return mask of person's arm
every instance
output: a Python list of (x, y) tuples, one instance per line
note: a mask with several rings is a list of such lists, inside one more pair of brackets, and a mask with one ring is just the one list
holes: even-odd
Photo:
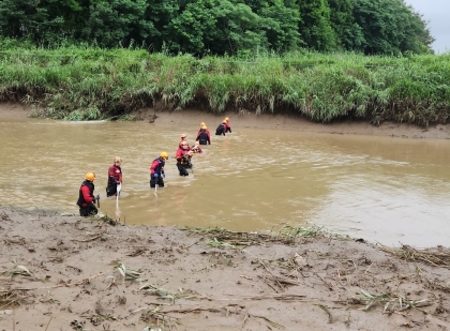
[(182, 149), (178, 149), (176, 153), (176, 157), (177, 161), (181, 161), (182, 157), (183, 157), (184, 151)]
[(122, 171), (120, 167), (120, 172), (118, 173), (116, 173), (116, 178), (122, 185), (123, 181), (122, 176)]
[(154, 175), (155, 173), (155, 171), (156, 167), (160, 164), (155, 160), (154, 160), (151, 165), (150, 170), (151, 175)]

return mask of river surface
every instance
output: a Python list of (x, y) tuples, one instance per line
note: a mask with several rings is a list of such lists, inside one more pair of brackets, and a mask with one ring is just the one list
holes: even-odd
[[(198, 127), (139, 122), (66, 122), (30, 119), (0, 119), (0, 151), (2, 158), (2, 174), (0, 178), (0, 204), (29, 209), (55, 209), (68, 213), (79, 213), (76, 203), (79, 188), (86, 172), (94, 171), (97, 175), (95, 193), (101, 195), (101, 212), (128, 224), (135, 224), (222, 227), (232, 230), (247, 231), (279, 230), (282, 226), (293, 227), (316, 225), (337, 233), (393, 246), (406, 244), (422, 247), (439, 245), (450, 246), (450, 139), (409, 139), (369, 136), (303, 133), (305, 132), (238, 128), (226, 136), (213, 136), (211, 145), (204, 148), (204, 153), (193, 158), (194, 168), (189, 177), (179, 177), (174, 156), (181, 132), (188, 133), (188, 141), (192, 142)], [(107, 170), (116, 155), (122, 156), (124, 180), (120, 199), (106, 198)], [(155, 191), (149, 187), (149, 166), (161, 151), (167, 151), (170, 157), (166, 165), (166, 187)]]

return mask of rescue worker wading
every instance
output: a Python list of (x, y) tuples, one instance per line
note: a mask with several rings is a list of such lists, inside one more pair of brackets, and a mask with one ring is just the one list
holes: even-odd
[(232, 133), (230, 122), (228, 117), (227, 117), (223, 120), (226, 122), (225, 125), (226, 127), (225, 132), (227, 133), (229, 133), (227, 132)]
[(197, 134), (196, 141), (198, 141), (200, 145), (204, 145), (211, 144), (210, 135), (210, 133), (206, 126), (206, 125), (203, 124)]
[(150, 186), (151, 188), (155, 188), (156, 183), (159, 187), (164, 187), (164, 183), (163, 178), (165, 178), (164, 165), (165, 167), (165, 161), (168, 160), (168, 154), (165, 152), (161, 152), (160, 157), (159, 157), (153, 161), (150, 167)]
[(182, 141), (183, 142), (187, 142), (186, 138), (187, 138), (186, 134), (181, 134), (180, 137), (180, 141), (178, 145), (179, 148), (181, 148)]
[(216, 129), (215, 135), (224, 135), (225, 137), (226, 133), (226, 128), (227, 130), (226, 123), (228, 123), (224, 120)]
[(190, 148), (187, 142), (188, 141), (185, 141), (181, 142), (180, 147), (177, 151), (176, 153), (177, 165), (179, 171), (179, 175), (182, 176), (189, 176), (187, 169), (192, 168), (191, 157), (193, 156), (194, 152), (189, 150), (191, 149)]
[(106, 191), (107, 197), (113, 196), (117, 194), (117, 185), (122, 184), (122, 172), (121, 165), (122, 159), (118, 156), (117, 155), (114, 159), (114, 164), (108, 168), (108, 181)]
[(81, 185), (79, 192), (79, 197), (77, 203), (79, 207), (80, 216), (85, 216), (85, 217), (98, 214), (98, 210), (94, 204), (95, 202), (94, 191), (95, 185), (94, 187), (95, 174), (91, 172), (85, 175), (85, 181)]

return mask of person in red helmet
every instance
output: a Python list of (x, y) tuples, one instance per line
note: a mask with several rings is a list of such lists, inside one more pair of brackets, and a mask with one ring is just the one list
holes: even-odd
[(192, 166), (191, 159), (194, 153), (194, 152), (190, 150), (189, 144), (185, 141), (180, 143), (180, 147), (178, 149), (176, 153), (177, 165), (179, 171), (179, 175), (182, 176), (189, 176), (187, 169), (192, 168)]
[(180, 137), (180, 141), (178, 146), (179, 148), (181, 147), (181, 143), (183, 142), (187, 142), (186, 137), (187, 139), (187, 135), (185, 134), (181, 134)]
[(224, 120), (226, 122), (225, 125), (226, 126), (225, 131), (226, 133), (230, 132), (228, 133), (232, 133), (232, 132), (229, 119), (227, 116)]
[(108, 181), (106, 191), (107, 198), (108, 197), (117, 195), (117, 186), (122, 184), (122, 171), (121, 167), (122, 159), (118, 156), (117, 155), (114, 159), (114, 164), (109, 167), (108, 172)]
[(85, 181), (83, 181), (79, 190), (79, 197), (77, 203), (79, 210), (80, 216), (84, 216), (84, 217), (96, 215), (99, 212), (95, 205), (96, 198), (94, 197), (94, 193), (95, 185), (94, 187), (95, 174), (92, 172), (90, 172), (85, 175)]
[(203, 122), (203, 124), (197, 134), (196, 140), (200, 145), (204, 145), (211, 144), (210, 133), (205, 124)]
[(219, 123), (219, 125), (216, 129), (215, 135), (221, 135), (225, 136), (226, 134), (226, 123), (227, 123), (224, 119), (220, 125)]
[(165, 178), (165, 175), (164, 168), (166, 160), (168, 160), (168, 154), (165, 152), (161, 152), (159, 157), (153, 161), (150, 167), (150, 186), (151, 188), (155, 188), (156, 183), (159, 187), (164, 187), (164, 182), (163, 178)]

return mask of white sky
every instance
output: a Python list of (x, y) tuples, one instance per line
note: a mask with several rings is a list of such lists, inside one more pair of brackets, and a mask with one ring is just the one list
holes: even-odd
[(439, 54), (446, 52), (450, 52), (450, 0), (403, 0), (407, 5), (411, 5), (416, 11), (423, 15), (423, 19), (428, 23), (427, 27), (430, 29), (431, 35), (436, 39), (432, 46), (436, 53)]

